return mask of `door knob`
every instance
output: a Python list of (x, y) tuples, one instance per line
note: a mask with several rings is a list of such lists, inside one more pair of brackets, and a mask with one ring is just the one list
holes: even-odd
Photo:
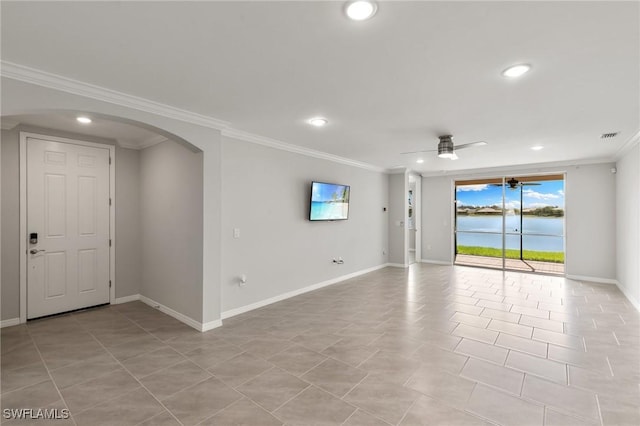
[(30, 252), (30, 254), (34, 255), (38, 253), (39, 252), (43, 252), (46, 250), (42, 249), (41, 250), (35, 249), (31, 249)]

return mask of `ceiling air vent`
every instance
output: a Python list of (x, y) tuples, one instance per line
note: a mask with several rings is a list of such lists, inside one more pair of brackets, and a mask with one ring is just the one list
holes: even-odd
[(617, 136), (618, 136), (619, 132), (612, 132), (610, 133), (604, 133), (601, 135), (601, 139), (606, 139), (613, 138)]

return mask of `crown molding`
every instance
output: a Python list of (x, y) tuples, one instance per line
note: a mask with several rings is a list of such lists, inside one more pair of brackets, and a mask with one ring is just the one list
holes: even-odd
[(4, 77), (89, 98), (138, 110), (198, 125), (219, 130), (229, 127), (228, 122), (204, 115), (181, 109), (157, 102), (69, 78), (7, 61), (1, 61), (0, 74)]
[(554, 162), (542, 163), (522, 164), (510, 166), (502, 166), (485, 168), (457, 170), (430, 172), (421, 173), (421, 176), (426, 178), (430, 177), (463, 176), (473, 177), (478, 176), (483, 177), (489, 174), (512, 172), (517, 173), (536, 173), (537, 170), (542, 173), (546, 173), (551, 169), (555, 168), (562, 169), (584, 165), (593, 165), (598, 164), (615, 163), (614, 158), (598, 158), (578, 160), (571, 160)]
[(623, 157), (634, 147), (640, 142), (640, 129), (620, 147), (615, 154), (614, 158), (616, 162)]
[(388, 173), (387, 169), (366, 163), (307, 148), (302, 147), (243, 131), (238, 130), (231, 128), (226, 128), (221, 131), (222, 136), (233, 138), (277, 149), (312, 157), (330, 161), (382, 173)]

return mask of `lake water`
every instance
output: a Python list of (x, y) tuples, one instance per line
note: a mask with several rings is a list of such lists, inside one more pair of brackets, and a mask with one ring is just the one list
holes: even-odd
[[(545, 236), (523, 235), (523, 250), (564, 252), (564, 218), (548, 218), (533, 216), (523, 216), (523, 233), (546, 234)], [(485, 234), (481, 232), (502, 232), (502, 216), (457, 216), (457, 231), (479, 232), (477, 233), (457, 233), (457, 244), (467, 246), (477, 246), (497, 248), (502, 248), (502, 236), (498, 234)], [(520, 250), (520, 235), (509, 235), (509, 233), (520, 233), (520, 216), (506, 216), (506, 248)]]

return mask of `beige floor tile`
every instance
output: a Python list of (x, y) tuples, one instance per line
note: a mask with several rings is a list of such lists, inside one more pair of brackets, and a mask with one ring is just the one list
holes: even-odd
[(519, 324), (532, 327), (543, 329), (560, 333), (564, 333), (564, 323), (560, 321), (549, 320), (530, 316), (526, 315), (522, 315)]
[(213, 416), (203, 421), (198, 425), (207, 426), (240, 426), (244, 425), (267, 426), (279, 426), (284, 423), (262, 408), (249, 400), (245, 398), (238, 401), (225, 408)]
[(137, 378), (143, 377), (170, 366), (185, 360), (185, 357), (171, 348), (165, 348), (133, 357), (121, 362), (123, 366)]
[(453, 330), (452, 334), (459, 337), (466, 338), (492, 344), (495, 342), (498, 336), (498, 332), (496, 331), (475, 327), (464, 324), (460, 324)]
[(358, 344), (354, 344), (344, 339), (325, 349), (322, 354), (356, 367), (380, 350), (370, 346), (366, 346)]
[(466, 406), (466, 410), (483, 418), (501, 425), (513, 425), (528, 426), (543, 425), (544, 417), (544, 406), (529, 402), (508, 394), (479, 384), (474, 390)]
[(227, 386), (219, 380), (214, 378), (210, 378), (193, 386), (183, 390), (164, 400), (163, 403), (168, 410), (184, 425), (194, 425), (210, 417), (229, 405), (242, 398), (242, 395)]
[(50, 380), (49, 375), (43, 363), (35, 363), (21, 368), (1, 371), (1, 390), (3, 394), (17, 389)]
[(339, 397), (343, 397), (348, 392), (364, 378), (367, 374), (365, 371), (352, 367), (346, 364), (332, 359), (328, 359), (305, 374), (302, 379), (313, 384), (318, 387)]
[(360, 409), (357, 409), (343, 424), (343, 426), (389, 426), (390, 424), (370, 414), (365, 412)]
[(518, 323), (522, 314), (508, 312), (501, 310), (497, 310), (488, 308), (484, 308), (480, 316), (510, 322), (514, 323)]
[(598, 398), (602, 415), (602, 421), (605, 426), (634, 426), (640, 424), (640, 411), (638, 408), (637, 398), (634, 400), (622, 400), (618, 397), (614, 396), (600, 396), (599, 394)]
[(140, 387), (139, 382), (121, 367), (117, 370), (61, 390), (61, 392), (69, 408), (73, 412), (79, 412), (104, 401), (115, 398), (123, 393), (132, 391)]
[(486, 421), (463, 411), (452, 408), (441, 402), (425, 396), (421, 396), (414, 404), (407, 413), (399, 425), (408, 426), (452, 425), (461, 426), (476, 426), (489, 425)]
[(430, 344), (424, 344), (415, 353), (412, 358), (420, 361), (423, 367), (427, 367), (441, 370), (456, 374), (460, 372), (460, 371), (467, 361), (468, 357), (465, 355), (459, 354), (452, 351), (446, 350)]
[(456, 408), (463, 409), (476, 383), (459, 376), (426, 367), (417, 371), (406, 384), (406, 387), (410, 388), (430, 397), (440, 400), (448, 405)]
[(510, 312), (526, 315), (539, 318), (545, 319), (549, 319), (549, 311), (537, 309), (537, 308), (526, 307), (515, 305), (511, 308)]
[(228, 385), (234, 387), (239, 385), (253, 378), (267, 370), (273, 368), (273, 364), (261, 359), (245, 353), (244, 353), (225, 361), (217, 364), (213, 367), (209, 368), (208, 371)]
[(166, 411), (163, 412), (141, 423), (140, 422), (140, 426), (180, 426), (180, 423), (176, 419), (176, 418)]
[(116, 370), (122, 370), (120, 365), (109, 353), (104, 353), (92, 358), (51, 371), (51, 375), (59, 389), (63, 389), (85, 381), (90, 380)]
[(243, 349), (237, 346), (222, 341), (215, 344), (197, 348), (184, 354), (185, 357), (201, 367), (206, 369), (214, 366), (219, 363), (232, 358), (244, 352)]
[(109, 426), (116, 425), (120, 426), (135, 425), (152, 418), (164, 411), (161, 405), (147, 392), (142, 388), (125, 394), (121, 396), (98, 405), (73, 416), (74, 419), (78, 426)]
[(347, 394), (343, 399), (347, 402), (360, 408), (363, 410), (392, 424), (397, 424), (412, 405), (420, 396), (420, 393), (402, 386), (396, 385), (392, 383), (375, 380), (374, 378), (367, 378)]
[(318, 365), (328, 358), (327, 357), (316, 352), (299, 345), (293, 345), (285, 350), (269, 358), (268, 361), (280, 368), (294, 375), (299, 376), (305, 373)]
[(518, 396), (520, 394), (524, 377), (524, 373), (500, 366), (495, 364), (472, 358), (467, 362), (460, 375), (473, 381), (482, 383), (499, 389)]
[(274, 412), (275, 416), (282, 420), (288, 425), (331, 425), (342, 424), (357, 408), (313, 386), (311, 386)]
[(487, 328), (493, 330), (526, 338), (531, 338), (533, 331), (532, 327), (525, 326), (495, 319), (492, 319)]
[(508, 349), (469, 339), (462, 339), (459, 345), (455, 348), (455, 352), (492, 362), (496, 364), (503, 365), (507, 357)]
[(490, 319), (476, 315), (469, 314), (460, 312), (456, 312), (452, 317), (451, 315), (450, 321), (461, 323), (481, 328), (486, 328), (490, 321)]
[(547, 343), (536, 341), (503, 333), (500, 333), (495, 344), (498, 346), (523, 352), (535, 355), (543, 358), (547, 356)]
[(527, 375), (523, 386), (522, 397), (536, 401), (555, 408), (559, 411), (588, 420), (599, 422), (599, 417), (598, 405), (595, 394), (589, 392), (559, 384), (550, 382), (533, 376)]
[(194, 385), (211, 377), (210, 373), (190, 361), (184, 361), (146, 376), (139, 381), (157, 398), (161, 400), (166, 398), (187, 387)]
[[(541, 423), (541, 407), (545, 404), (546, 425), (600, 422), (593, 415), (593, 399), (597, 393), (603, 425), (639, 425), (640, 377), (640, 315), (615, 287), (546, 276), (468, 268), (414, 264), (407, 270), (387, 268), (225, 320), (223, 326), (203, 334), (138, 301), (36, 321), (0, 330), (3, 403), (64, 408), (59, 392), (44, 375), (41, 350), (57, 386), (64, 392), (85, 387), (86, 396), (69, 398), (76, 407), (71, 413), (78, 424), (118, 424), (175, 425), (179, 422), (144, 389), (128, 381), (115, 391), (121, 371), (117, 360), (139, 369), (153, 369), (141, 380), (168, 403), (186, 425), (205, 420), (214, 424), (232, 424), (259, 418), (268, 425), (285, 423), (233, 389), (274, 368), (273, 362), (293, 376), (308, 374), (330, 393), (312, 385), (285, 403), (291, 424), (395, 424), (421, 424), (424, 419), (449, 425), (480, 421), (526, 426)], [(472, 389), (486, 393), (483, 414), (464, 412), (467, 401), (472, 405), (480, 397)], [(518, 381), (526, 367), (525, 382), (530, 384), (526, 396), (515, 397)], [(534, 328), (532, 339), (509, 334), (523, 329), (505, 323)], [(77, 403), (86, 407), (103, 388), (98, 404), (78, 413)], [(520, 407), (526, 423), (508, 420)], [(288, 379), (281, 385), (271, 383), (277, 395), (281, 386), (286, 394)], [(567, 364), (569, 386), (558, 366)], [(351, 389), (346, 387), (364, 374), (369, 375)], [(341, 414), (332, 419), (324, 403)], [(140, 413), (129, 412), (139, 399)], [(193, 384), (205, 367), (204, 380)], [(348, 392), (341, 401), (334, 393)], [(538, 377), (544, 374), (560, 383)], [(115, 406), (122, 407), (124, 415), (118, 414)], [(223, 380), (207, 379), (207, 373)], [(108, 352), (96, 339), (108, 345)]]
[(595, 426), (599, 423), (594, 422), (590, 422), (584, 419), (580, 419), (575, 417), (564, 414), (547, 407), (545, 413), (545, 426)]
[(254, 378), (236, 388), (240, 392), (264, 408), (269, 411), (273, 411), (308, 387), (309, 383), (298, 378), (278, 368), (273, 368)]
[(585, 350), (584, 344), (581, 338), (574, 336), (570, 335), (537, 328), (535, 328), (533, 334), (533, 339), (540, 341), (554, 344), (566, 347), (577, 350)]
[(268, 358), (286, 349), (292, 345), (290, 340), (273, 337), (258, 337), (240, 346), (248, 353), (257, 357)]
[(389, 381), (398, 384), (402, 384), (419, 368), (421, 364), (419, 360), (408, 358), (392, 352), (379, 351), (357, 367), (360, 369), (369, 372), (369, 374), (383, 380)]
[(127, 342), (109, 347), (108, 350), (117, 360), (122, 361), (140, 355), (168, 347), (168, 345), (151, 335), (149, 334), (131, 342)]
[(21, 408), (38, 408), (46, 406), (60, 400), (60, 395), (51, 380), (47, 380), (39, 383), (16, 390), (2, 394), (1, 401), (1, 405), (2, 409)]
[(531, 374), (545, 378), (561, 384), (567, 384), (567, 368), (566, 364), (515, 351), (510, 351), (505, 366)]

